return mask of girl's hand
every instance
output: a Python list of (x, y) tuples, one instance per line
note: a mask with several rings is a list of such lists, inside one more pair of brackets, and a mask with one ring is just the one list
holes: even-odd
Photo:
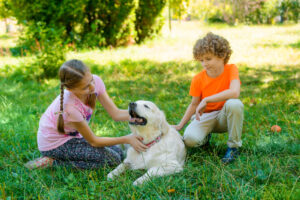
[(207, 105), (206, 99), (203, 99), (197, 107), (196, 110), (196, 120), (198, 120), (199, 122), (200, 118), (200, 117), (203, 113)]
[(145, 152), (148, 147), (140, 141), (144, 140), (143, 139), (141, 136), (131, 135), (133, 134), (126, 136), (128, 140), (128, 144), (129, 144), (138, 152)]

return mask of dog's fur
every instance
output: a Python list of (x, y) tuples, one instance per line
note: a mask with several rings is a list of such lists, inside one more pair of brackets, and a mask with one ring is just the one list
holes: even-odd
[(149, 179), (153, 176), (162, 176), (182, 171), (185, 160), (186, 152), (185, 146), (182, 140), (182, 136), (172, 127), (167, 122), (164, 113), (160, 110), (157, 107), (154, 103), (147, 101), (138, 101), (134, 103), (130, 103), (129, 108), (129, 112), (131, 116), (143, 119), (143, 121), (141, 122), (130, 123), (132, 134), (138, 135), (143, 137), (143, 143), (147, 144), (154, 140), (161, 135), (161, 139), (157, 142), (152, 144), (145, 152), (140, 153), (136, 151), (131, 147), (127, 150), (127, 156), (123, 162), (116, 169), (109, 173), (107, 177), (111, 180), (122, 173), (127, 169), (137, 170), (138, 169), (147, 169), (147, 173), (136, 180), (133, 184), (136, 185), (141, 184)]

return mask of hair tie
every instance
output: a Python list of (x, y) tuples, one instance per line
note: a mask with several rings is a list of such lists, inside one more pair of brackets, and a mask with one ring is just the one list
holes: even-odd
[(59, 115), (64, 113), (62, 112), (64, 111), (59, 111), (54, 113), (56, 114), (55, 115), (59, 114)]

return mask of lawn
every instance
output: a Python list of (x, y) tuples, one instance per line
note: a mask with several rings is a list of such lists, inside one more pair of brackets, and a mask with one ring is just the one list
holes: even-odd
[[(0, 139), (0, 199), (300, 199), (300, 143), (299, 139), (300, 135), (300, 25), (264, 26), (248, 26), (206, 25), (196, 22), (174, 22), (172, 33), (165, 26), (161, 36), (142, 45), (134, 45), (124, 48), (100, 50), (95, 49), (67, 52), (67, 58), (81, 59), (89, 65), (93, 73), (97, 74), (104, 80), (109, 95), (120, 108), (126, 108), (129, 102), (141, 99), (153, 101), (164, 111), (170, 124), (178, 123), (191, 100), (188, 94), (191, 78), (203, 68), (192, 59), (192, 48), (195, 41), (209, 31), (219, 34), (227, 38), (232, 45), (233, 53), (230, 63), (237, 64), (242, 82), (241, 99), (245, 106), (245, 116), (243, 132), (243, 144), (239, 159), (231, 164), (224, 166), (220, 161), (226, 150), (227, 134), (213, 134), (210, 147), (206, 149), (189, 149), (184, 171), (174, 175), (155, 178), (140, 187), (132, 187), (132, 182), (146, 171), (128, 171), (119, 178), (111, 182), (106, 180), (106, 176), (113, 168), (105, 168), (97, 170), (81, 170), (61, 168), (50, 168), (30, 171), (24, 167), (24, 163), (40, 156), (37, 146), (36, 136), (39, 119), (49, 104), (59, 93), (59, 83), (57, 79), (49, 79), (38, 82), (26, 79), (15, 71), (34, 58), (9, 55), (0, 56)], [(126, 122), (114, 122), (99, 104), (91, 121), (92, 130), (99, 136), (119, 136), (131, 133)], [(16, 36), (2, 35), (0, 39), (0, 47), (12, 50), (16, 43)], [(281, 133), (272, 133), (269, 128), (277, 123), (282, 129)], [(167, 191), (174, 188), (172, 194)]]

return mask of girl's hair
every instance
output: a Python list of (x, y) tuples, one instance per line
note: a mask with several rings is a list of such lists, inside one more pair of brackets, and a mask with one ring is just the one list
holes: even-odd
[[(89, 72), (89, 69), (82, 61), (74, 59), (72, 60), (67, 61), (60, 67), (59, 71), (60, 83), (60, 91), (61, 89), (60, 98), (60, 109), (57, 126), (57, 129), (59, 133), (63, 134), (65, 133), (64, 129), (63, 110), (64, 89), (65, 86), (67, 89), (71, 89), (76, 88), (79, 83), (83, 78), (84, 77), (86, 72)], [(87, 105), (91, 107), (93, 109), (95, 108), (96, 98), (96, 94), (91, 94), (90, 96), (89, 94), (87, 101)]]
[(205, 54), (210, 53), (220, 58), (224, 58), (224, 64), (227, 64), (232, 53), (232, 51), (229, 42), (224, 38), (218, 35), (217, 35), (210, 32), (203, 38), (198, 40), (194, 46), (193, 51), (193, 55), (196, 60), (199, 60), (201, 56), (203, 56)]

